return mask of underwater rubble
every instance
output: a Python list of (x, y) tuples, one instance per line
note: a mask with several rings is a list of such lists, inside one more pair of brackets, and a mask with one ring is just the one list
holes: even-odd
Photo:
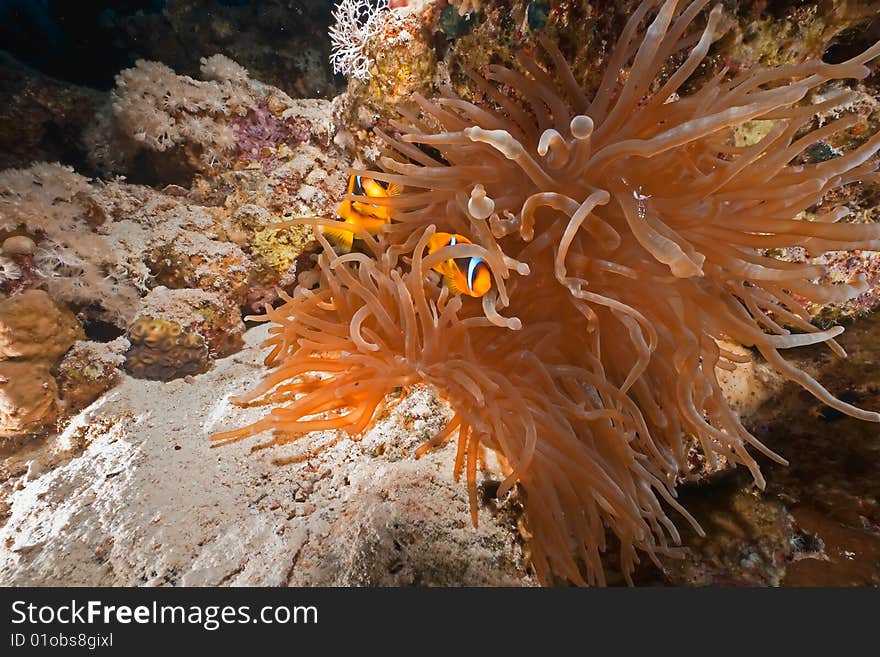
[[(242, 443), (212, 450), (209, 435), (253, 421), (263, 413), (228, 402), (261, 376), (267, 327), (248, 320), (292, 291), (316, 248), (310, 228), (271, 226), (300, 215), (334, 217), (353, 163), (375, 164), (380, 152), (373, 129), (389, 127), (400, 101), (449, 85), (467, 100), (478, 92), (463, 70), (480, 62), (512, 63), (516, 51), (546, 28), (585, 78), (634, 3), (484, 2), (408, 2), (365, 47), (372, 60), (369, 79), (351, 79), (337, 98), (324, 46), (293, 42), (273, 61), (274, 40), (256, 44), (251, 31), (234, 34), (234, 6), (215, 17), (190, 48), (175, 38), (200, 20), (194, 2), (173, 2), (165, 20), (174, 31), (155, 30), (156, 15), (110, 17), (150, 57), (119, 74), (111, 92), (94, 92), (0, 60), (0, 93), (12, 100), (0, 117), (0, 493), (0, 583), (7, 585), (221, 585), (396, 586), (429, 585), (534, 586), (519, 489), (495, 501), (501, 471), (484, 463), (478, 529), (469, 524), (467, 490), (452, 479), (453, 445), (414, 459), (414, 449), (442, 428), (451, 412), (431, 388), (403, 389), (378, 424), (355, 443), (325, 431), (282, 446), (254, 450)], [(711, 469), (694, 446), (691, 481), (680, 485), (681, 500), (707, 532), (704, 538), (683, 526), (684, 558), (640, 565), (633, 577), (637, 585), (737, 586), (880, 585), (880, 437), (875, 426), (842, 416), (780, 378), (752, 351), (732, 344), (753, 362), (720, 374), (727, 399), (758, 438), (790, 462), (788, 467), (760, 461), (769, 485), (764, 492), (724, 461)], [(737, 2), (711, 62), (735, 70), (851, 48), (870, 17), (870, 3), (802, 3), (790, 14), (760, 10), (768, 3)], [(823, 255), (828, 280), (843, 282), (864, 273), (870, 287), (855, 300), (809, 307), (817, 325), (844, 322), (845, 361), (814, 345), (788, 354), (836, 396), (867, 409), (879, 409), (880, 263), (873, 252)], [(807, 156), (830, 159), (879, 127), (877, 61), (870, 78), (854, 84), (861, 123)], [(878, 222), (878, 186), (836, 193), (858, 223)], [(755, 124), (737, 138), (746, 145), (770, 128)], [(307, 6), (309, 19), (326, 28), (327, 16)], [(788, 251), (779, 256), (804, 263), (808, 254)]]

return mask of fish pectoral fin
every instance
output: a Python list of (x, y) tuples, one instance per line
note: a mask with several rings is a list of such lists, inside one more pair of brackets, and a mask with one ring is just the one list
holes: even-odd
[(386, 189), (388, 196), (399, 196), (402, 192), (402, 186), (395, 183), (390, 183)]
[(344, 253), (350, 252), (353, 246), (354, 234), (353, 232), (342, 227), (338, 228), (335, 227), (321, 226), (320, 231), (336, 246)]
[(448, 274), (444, 274), (444, 283), (448, 289), (451, 294), (456, 295), (462, 294), (464, 290), (461, 290), (454, 277)]
[(388, 222), (381, 218), (363, 217), (359, 222), (360, 226), (372, 235), (376, 235), (383, 226), (385, 226)]
[(387, 224), (390, 219), (390, 207), (358, 202), (352, 202), (352, 207), (353, 211), (350, 217), (356, 218), (360, 221), (377, 220)]

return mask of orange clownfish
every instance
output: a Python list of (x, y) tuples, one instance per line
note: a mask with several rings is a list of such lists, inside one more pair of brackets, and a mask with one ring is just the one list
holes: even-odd
[[(432, 268), (443, 276), (444, 283), (452, 294), (464, 294), (474, 297), (482, 297), (491, 289), (491, 276), (489, 267), (482, 258), (472, 256), (463, 258), (451, 258), (436, 265)], [(442, 248), (459, 244), (472, 244), (472, 242), (462, 235), (446, 233), (436, 233), (429, 238), (428, 249), (429, 254), (433, 253)]]
[[(391, 208), (387, 206), (376, 205), (365, 202), (348, 199), (342, 202), (337, 211), (340, 222), (340, 227), (321, 226), (320, 230), (332, 242), (340, 248), (343, 252), (347, 253), (351, 250), (355, 236), (354, 232), (345, 228), (345, 224), (360, 226), (374, 236), (382, 226), (390, 222), (391, 218)], [(386, 198), (400, 194), (400, 188), (394, 184), (385, 184), (370, 178), (357, 175), (352, 175), (349, 180), (347, 194), (377, 198)]]

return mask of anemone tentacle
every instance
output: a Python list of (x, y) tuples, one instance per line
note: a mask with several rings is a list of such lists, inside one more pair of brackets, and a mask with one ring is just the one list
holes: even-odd
[[(455, 409), (451, 425), (417, 450), (418, 456), (457, 437), (456, 474), (464, 470), (476, 521), (477, 466), (482, 448), (497, 452), (505, 470), (504, 492), (517, 483), (525, 492), (533, 568), (545, 583), (555, 575), (579, 584), (604, 584), (602, 557), (613, 535), (627, 579), (640, 555), (674, 554), (680, 538), (666, 508), (697, 524), (675, 499), (676, 481), (688, 475), (686, 435), (694, 437), (710, 464), (722, 458), (749, 468), (759, 486), (765, 485), (752, 450), (785, 462), (750, 435), (725, 400), (715, 370), (735, 368), (744, 358), (718, 346), (724, 339), (755, 347), (771, 366), (833, 408), (863, 420), (880, 422), (880, 415), (835, 399), (814, 380), (785, 361), (780, 350), (821, 342), (842, 353), (834, 340), (844, 329), (815, 327), (796, 296), (819, 303), (863, 292), (864, 279), (841, 285), (816, 285), (822, 266), (781, 261), (763, 253), (768, 248), (803, 245), (813, 256), (831, 250), (880, 248), (880, 226), (838, 223), (847, 212), (834, 210), (812, 223), (795, 217), (837, 187), (875, 179), (880, 134), (836, 159), (811, 165), (791, 163), (806, 147), (853, 125), (851, 115), (810, 131), (814, 113), (845, 105), (853, 96), (837, 92), (818, 105), (803, 104), (812, 91), (832, 80), (866, 77), (880, 44), (841, 64), (811, 62), (713, 77), (690, 94), (677, 95), (708, 54), (721, 21), (722, 6), (711, 9), (697, 38), (684, 36), (709, 2), (646, 1), (633, 13), (610, 56), (604, 76), (593, 98), (580, 88), (556, 45), (542, 37), (548, 65), (520, 54), (520, 72), (493, 64), (484, 76), (468, 73), (485, 100), (477, 104), (448, 95), (436, 100), (414, 97), (418, 113), (404, 112), (394, 134), (377, 133), (388, 145), (374, 178), (405, 186), (402, 194), (381, 201), (395, 220), (369, 242), (369, 257), (337, 257), (326, 242), (315, 272), (287, 303), (267, 316), (280, 327), (267, 342), (275, 371), (249, 400), (283, 405), (256, 425), (223, 435), (234, 440), (271, 427), (283, 441), (320, 427), (360, 432), (375, 421), (383, 396), (404, 381), (433, 384)], [(490, 269), (494, 288), (479, 301), (449, 295), (430, 268), (445, 258), (480, 257)], [(735, 146), (732, 129), (749, 120), (771, 121), (774, 125), (757, 144)], [(434, 231), (466, 234), (472, 241), (423, 255)], [(688, 47), (688, 54), (662, 84), (654, 84), (670, 57)], [(322, 375), (304, 381), (305, 370)]]

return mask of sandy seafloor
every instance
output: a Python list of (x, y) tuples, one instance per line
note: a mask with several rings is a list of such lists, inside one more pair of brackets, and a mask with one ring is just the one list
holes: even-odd
[[(358, 443), (345, 438), (311, 456), (309, 448), (333, 438), (327, 436), (251, 454), (251, 441), (212, 449), (210, 433), (248, 423), (267, 410), (237, 408), (228, 402), (228, 395), (245, 391), (260, 376), (262, 355), (255, 345), (266, 336), (266, 325), (248, 331), (246, 349), (217, 363), (209, 373), (165, 383), (128, 377), (75, 418), (62, 434), (17, 452), (11, 459), (27, 468), (9, 499), (9, 516), (0, 533), (0, 583), (7, 585), (75, 585), (112, 586), (157, 585), (351, 585), (479, 583), (490, 585), (529, 584), (521, 564), (521, 552), (501, 514), (481, 513), (479, 530), (470, 525), (465, 487), (452, 481), (450, 446), (415, 461), (411, 456), (415, 447), (441, 427), (445, 413), (425, 390), (415, 389)], [(278, 466), (275, 459), (301, 458), (299, 463)]]

